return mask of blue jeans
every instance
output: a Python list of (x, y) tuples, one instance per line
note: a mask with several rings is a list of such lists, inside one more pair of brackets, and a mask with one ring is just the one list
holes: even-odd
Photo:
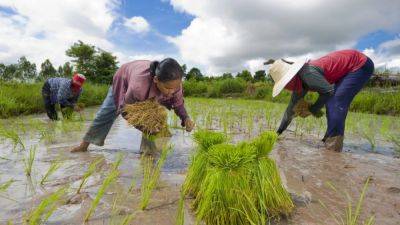
[(367, 60), (363, 67), (354, 72), (352, 72), (343, 77), (339, 82), (335, 84), (335, 89), (334, 96), (331, 97), (326, 104), (327, 130), (323, 141), (325, 141), (327, 137), (343, 136), (345, 128), (345, 121), (348, 111), (350, 105), (352, 101), (356, 95), (362, 88), (367, 82), (371, 76), (374, 70), (374, 64), (370, 58), (367, 58)]
[(118, 115), (113, 95), (112, 87), (110, 87), (108, 93), (96, 115), (92, 123), (83, 140), (92, 144), (100, 146), (104, 146), (104, 141)]

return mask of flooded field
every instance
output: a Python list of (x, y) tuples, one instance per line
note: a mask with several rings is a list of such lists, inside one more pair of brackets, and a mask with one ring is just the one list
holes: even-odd
[[(179, 128), (180, 121), (171, 113), (169, 122), (173, 135), (169, 138), (159, 139), (153, 142), (143, 138), (140, 132), (128, 126), (122, 118), (118, 118), (103, 147), (91, 146), (88, 153), (69, 153), (70, 149), (79, 143), (94, 116), (97, 108), (88, 108), (82, 115), (78, 115), (73, 121), (50, 122), (44, 115), (35, 115), (1, 121), (0, 168), (0, 224), (17, 224), (32, 223), (35, 214), (47, 219), (46, 224), (83, 224), (93, 203), (98, 200), (98, 204), (86, 224), (175, 224), (181, 188), (194, 146), (192, 135)], [(350, 113), (346, 125), (345, 151), (341, 154), (324, 150), (321, 140), (325, 129), (325, 119), (296, 119), (287, 132), (280, 136), (272, 155), (280, 169), (281, 176), (296, 205), (295, 212), (288, 218), (272, 222), (278, 224), (335, 224), (333, 214), (343, 215), (348, 202), (356, 205), (364, 184), (369, 178), (369, 186), (365, 196), (361, 216), (362, 220), (374, 215), (376, 224), (400, 224), (400, 162), (399, 155), (400, 119), (396, 117)], [(227, 134), (233, 142), (250, 139), (265, 130), (275, 130), (279, 124), (285, 105), (260, 101), (232, 100), (188, 99), (186, 102), (189, 113), (198, 125), (198, 129), (218, 130)], [(140, 210), (143, 193), (143, 176), (149, 159), (157, 163), (162, 147), (167, 143), (173, 145), (162, 168), (159, 181), (155, 187), (145, 210)], [(120, 156), (122, 157), (118, 177), (99, 195)], [(191, 199), (185, 199), (185, 224), (195, 224), (195, 217), (190, 210)], [(90, 165), (94, 162), (98, 162), (89, 176)], [(63, 201), (51, 201), (57, 198)], [(45, 211), (39, 208), (47, 206)]]

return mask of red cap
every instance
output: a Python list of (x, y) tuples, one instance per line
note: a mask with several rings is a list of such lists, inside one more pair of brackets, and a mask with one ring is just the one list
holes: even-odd
[(82, 87), (83, 83), (85, 82), (86, 78), (84, 75), (77, 73), (75, 73), (72, 78), (72, 82), (74, 87), (78, 88)]

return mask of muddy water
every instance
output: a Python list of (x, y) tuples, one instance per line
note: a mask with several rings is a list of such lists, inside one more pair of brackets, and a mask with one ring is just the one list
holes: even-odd
[[(25, 216), (44, 198), (57, 189), (69, 185), (70, 189), (65, 199), (67, 203), (59, 206), (49, 219), (48, 224), (82, 224), (83, 219), (109, 168), (120, 152), (125, 156), (120, 168), (122, 176), (106, 192), (94, 215), (88, 224), (119, 224), (126, 215), (136, 213), (132, 224), (175, 224), (180, 186), (183, 182), (193, 146), (191, 135), (179, 129), (172, 130), (173, 136), (153, 143), (147, 141), (141, 137), (141, 133), (127, 125), (123, 119), (118, 118), (103, 147), (91, 146), (89, 152), (72, 154), (68, 151), (78, 143), (85, 132), (96, 109), (85, 109), (85, 118), (83, 122), (70, 123), (62, 126), (61, 122), (51, 123), (42, 115), (25, 117), (16, 122), (26, 125), (9, 128), (18, 130), (28, 150), (32, 146), (38, 147), (31, 178), (27, 178), (24, 173), (23, 158), (27, 155), (27, 151), (21, 151), (18, 146), (14, 151), (10, 141), (2, 141), (0, 147), (0, 184), (12, 178), (14, 182), (6, 191), (0, 193), (0, 225), (10, 220), (17, 224), (22, 222)], [(400, 161), (389, 154), (372, 154), (365, 143), (360, 144), (356, 139), (347, 139), (345, 147), (348, 152), (340, 153), (325, 151), (316, 137), (301, 138), (289, 132), (279, 139), (272, 156), (280, 167), (283, 180), (296, 200), (296, 210), (291, 217), (279, 223), (284, 224), (334, 224), (329, 212), (342, 213), (348, 201), (341, 195), (340, 191), (347, 191), (355, 204), (366, 178), (370, 177), (371, 181), (365, 198), (362, 219), (374, 214), (377, 224), (400, 224)], [(140, 187), (142, 180), (141, 152), (157, 157), (159, 148), (164, 143), (172, 143), (175, 149), (169, 156), (162, 171), (160, 183), (154, 191), (147, 210), (142, 211), (138, 210), (140, 201)], [(105, 159), (95, 174), (91, 176), (79, 195), (74, 194), (89, 164), (99, 158)], [(50, 140), (41, 140), (36, 128), (26, 121), (41, 121), (55, 136)], [(58, 160), (62, 162), (60, 169), (55, 172), (44, 185), (38, 184), (53, 160)], [(190, 201), (188, 198), (185, 209), (185, 224), (194, 224), (194, 220), (189, 208)], [(233, 134), (235, 140), (249, 138), (249, 136), (240, 134)], [(339, 191), (334, 191), (328, 187), (327, 182), (332, 183)], [(133, 179), (135, 184), (132, 192), (127, 193)], [(382, 144), (377, 148), (386, 149), (391, 148)], [(324, 209), (320, 202), (324, 203), (328, 209)], [(16, 121), (2, 121), (6, 124)]]

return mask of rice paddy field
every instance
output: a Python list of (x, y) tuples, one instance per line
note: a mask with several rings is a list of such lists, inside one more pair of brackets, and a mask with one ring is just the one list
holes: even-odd
[(400, 219), (400, 117), (350, 112), (347, 119), (344, 152), (340, 153), (324, 150), (321, 140), (326, 128), (326, 118), (296, 118), (287, 131), (278, 137), (273, 134), (279, 124), (286, 105), (257, 100), (185, 98), (185, 102), (190, 115), (197, 125), (194, 133), (185, 132), (180, 126), (180, 120), (170, 111), (168, 121), (172, 137), (148, 139), (119, 116), (103, 147), (91, 146), (88, 152), (70, 154), (70, 149), (79, 143), (94, 117), (98, 107), (87, 108), (70, 119), (52, 122), (43, 114), (38, 114), (0, 120), (0, 224), (173, 224), (360, 224), (397, 225)]

